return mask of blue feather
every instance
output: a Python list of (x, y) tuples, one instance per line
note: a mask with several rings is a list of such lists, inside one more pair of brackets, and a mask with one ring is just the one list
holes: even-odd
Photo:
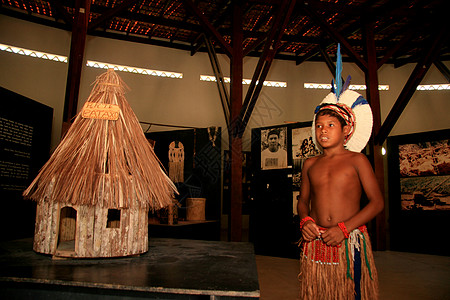
[(356, 106), (361, 105), (369, 104), (367, 100), (362, 96), (359, 96), (352, 105), (351, 107), (352, 111)]
[(341, 94), (345, 92), (348, 88), (350, 84), (351, 78), (351, 77), (349, 74), (347, 78), (345, 81), (342, 89)]
[(337, 49), (337, 53), (336, 72), (335, 78), (336, 84), (336, 95), (338, 99), (342, 91), (342, 79), (341, 75), (342, 71), (342, 59), (340, 51), (340, 43), (338, 43)]
[(318, 105), (315, 109), (314, 114), (317, 114), (319, 111), (321, 107), (321, 105)]

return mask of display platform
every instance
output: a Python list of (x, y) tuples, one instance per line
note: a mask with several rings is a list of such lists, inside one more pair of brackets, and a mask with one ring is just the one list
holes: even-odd
[(0, 243), (0, 299), (134, 299), (138, 298), (153, 299), (259, 299), (260, 294), (253, 245), (248, 243), (224, 242), (180, 239), (150, 238), (148, 252), (139, 256), (108, 259), (67, 259), (59, 260), (32, 251), (32, 239), (14, 240)]
[(177, 224), (162, 224), (158, 221), (153, 220), (149, 221), (148, 233), (150, 238), (181, 238), (188, 239), (201, 240), (220, 241), (220, 225), (219, 221), (215, 220), (201, 221), (178, 221)]

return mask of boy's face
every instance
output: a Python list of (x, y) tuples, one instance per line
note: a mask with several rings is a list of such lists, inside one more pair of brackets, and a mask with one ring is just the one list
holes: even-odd
[(322, 148), (329, 148), (335, 146), (343, 146), (345, 138), (349, 132), (349, 126), (347, 125), (343, 127), (342, 126), (337, 118), (333, 116), (327, 115), (321, 115), (317, 117), (315, 124), (315, 129), (316, 139)]
[(273, 152), (277, 150), (278, 150), (278, 139), (279, 139), (277, 135), (276, 134), (272, 134), (268, 136), (268, 140), (269, 150)]

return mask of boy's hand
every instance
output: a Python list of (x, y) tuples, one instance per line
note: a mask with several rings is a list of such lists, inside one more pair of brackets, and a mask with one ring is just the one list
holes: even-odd
[(329, 246), (335, 246), (339, 244), (343, 241), (345, 237), (343, 232), (342, 231), (337, 225), (326, 230), (321, 233), (321, 237), (324, 243), (325, 243)]
[(303, 225), (302, 232), (302, 236), (305, 241), (311, 241), (317, 238), (320, 234), (319, 227), (312, 221), (308, 221)]

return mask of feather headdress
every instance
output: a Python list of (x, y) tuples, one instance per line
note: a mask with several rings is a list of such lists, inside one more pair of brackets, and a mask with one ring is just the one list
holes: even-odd
[(342, 68), (342, 59), (340, 51), (340, 44), (338, 44), (337, 53), (336, 71), (335, 78), (332, 82), (331, 94), (330, 92), (315, 109), (312, 128), (312, 137), (315, 144), (321, 151), (320, 146), (316, 141), (315, 128), (315, 121), (317, 113), (324, 109), (330, 109), (338, 113), (346, 122), (350, 127), (350, 131), (345, 140), (345, 148), (351, 151), (358, 152), (365, 148), (371, 135), (373, 123), (373, 118), (372, 111), (368, 102), (362, 95), (354, 91), (348, 89), (350, 84), (351, 77), (349, 75), (343, 83), (341, 78)]

